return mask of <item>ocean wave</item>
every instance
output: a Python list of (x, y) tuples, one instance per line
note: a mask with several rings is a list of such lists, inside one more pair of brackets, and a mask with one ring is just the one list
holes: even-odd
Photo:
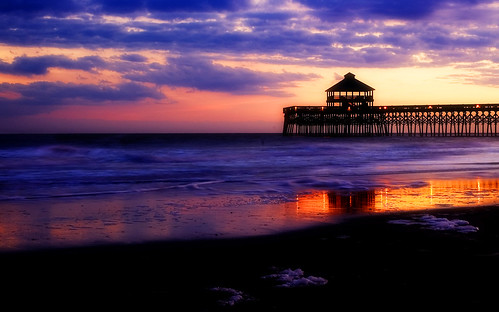
[(284, 137), (277, 134), (258, 134), (222, 135), (117, 135), (47, 136), (25, 137), (23, 143), (15, 143), (13, 139), (0, 142), (0, 192), (3, 199), (33, 198), (57, 196), (90, 196), (112, 193), (179, 189), (216, 194), (227, 192), (279, 193), (286, 194), (308, 189), (363, 190), (375, 187), (408, 185), (425, 181), (421, 177), (453, 176), (457, 177), (498, 176), (499, 164), (496, 160), (499, 144), (495, 138), (319, 138)]

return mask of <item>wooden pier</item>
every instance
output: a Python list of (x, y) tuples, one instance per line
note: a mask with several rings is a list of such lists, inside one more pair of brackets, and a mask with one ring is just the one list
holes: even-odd
[(469, 104), (435, 105), (379, 106), (374, 106), (374, 88), (356, 79), (354, 74), (350, 73), (344, 74), (345, 78), (326, 90), (326, 106), (291, 106), (283, 109), (284, 117), (283, 135), (330, 136), (498, 136), (499, 104)]
[(499, 117), (499, 104), (455, 104), (453, 105), (417, 105), (395, 106), (341, 106), (295, 106), (283, 108), (284, 118), (283, 135), (324, 136), (497, 136), (499, 131), (498, 127)]

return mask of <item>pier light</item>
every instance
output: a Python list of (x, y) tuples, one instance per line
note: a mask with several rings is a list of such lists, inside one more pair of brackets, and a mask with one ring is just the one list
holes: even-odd
[(297, 108), (297, 107), (295, 106), (294, 108), (296, 112)]
[(387, 106), (385, 106), (382, 108), (386, 110), (387, 108)]
[(480, 108), (480, 105), (478, 104), (477, 103), (476, 108)]
[(428, 109), (432, 109), (432, 108), (431, 104), (429, 107), (428, 105)]
[(322, 105), (321, 110), (324, 110), (324, 107)]

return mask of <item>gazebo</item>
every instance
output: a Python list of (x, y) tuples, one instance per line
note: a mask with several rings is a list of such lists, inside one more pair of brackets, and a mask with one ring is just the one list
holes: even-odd
[(327, 106), (348, 108), (355, 107), (359, 107), (361, 108), (373, 106), (374, 101), (373, 96), (373, 92), (375, 89), (364, 83), (356, 79), (353, 73), (350, 72), (344, 75), (344, 79), (340, 81), (325, 91), (327, 94), (327, 101), (326, 99)]

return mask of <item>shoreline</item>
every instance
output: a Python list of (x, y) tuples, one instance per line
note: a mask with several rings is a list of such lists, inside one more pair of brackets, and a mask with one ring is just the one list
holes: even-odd
[[(24, 296), (36, 299), (39, 304), (59, 308), (67, 307), (66, 300), (75, 300), (83, 306), (131, 307), (162, 306), (166, 309), (181, 309), (187, 311), (281, 311), (292, 308), (315, 309), (352, 308), (459, 307), (480, 308), (496, 303), (499, 256), (499, 206), (485, 206), (396, 212), (347, 218), (340, 223), (323, 225), (284, 233), (254, 237), (107, 245), (0, 253), (1, 264), (6, 272), (3, 279), (7, 289), (3, 292), (7, 301)], [(426, 214), (449, 220), (466, 220), (479, 231), (464, 233), (451, 230), (432, 230), (416, 224), (398, 224), (387, 222), (391, 220), (409, 220)], [(276, 280), (263, 278), (287, 270), (302, 270), (304, 276), (326, 279), (326, 284), (297, 287), (276, 287)], [(231, 297), (239, 299), (230, 304)]]

